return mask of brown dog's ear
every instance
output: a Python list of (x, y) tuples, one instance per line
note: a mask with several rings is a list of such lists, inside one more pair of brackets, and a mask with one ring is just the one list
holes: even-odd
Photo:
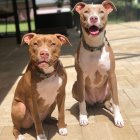
[(72, 46), (68, 38), (63, 35), (59, 34), (55, 34), (57, 38), (61, 41), (61, 45), (67, 44), (67, 43), (71, 45), (69, 46)]
[(110, 1), (108, 0), (106, 0), (102, 2), (103, 7), (106, 9), (108, 14), (112, 12), (113, 10), (117, 11), (117, 9), (115, 5)]
[(31, 40), (36, 34), (34, 33), (28, 33), (24, 35), (22, 39), (21, 45), (19, 46), (25, 45), (23, 44), (28, 44), (28, 46)]
[(76, 12), (80, 13), (81, 10), (85, 7), (86, 3), (82, 2), (80, 2), (76, 4), (72, 10), (72, 11), (76, 11)]

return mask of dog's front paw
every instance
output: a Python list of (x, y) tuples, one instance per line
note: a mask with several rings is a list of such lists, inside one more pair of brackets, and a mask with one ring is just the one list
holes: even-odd
[(79, 118), (79, 122), (81, 126), (85, 126), (88, 125), (88, 120), (87, 115), (84, 115), (80, 114)]
[(60, 128), (59, 130), (59, 134), (63, 136), (66, 136), (68, 132), (67, 129), (68, 128)]
[(25, 137), (22, 135), (18, 135), (18, 136), (17, 140), (25, 140)]
[(37, 140), (47, 140), (47, 136), (46, 138), (45, 134), (41, 134), (37, 136)]
[(122, 117), (120, 113), (117, 113), (114, 117), (114, 121), (116, 126), (119, 127), (123, 127), (124, 126), (124, 122)]

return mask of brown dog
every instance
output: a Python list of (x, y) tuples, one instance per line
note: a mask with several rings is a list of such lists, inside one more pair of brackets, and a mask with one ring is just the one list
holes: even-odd
[[(80, 125), (87, 125), (88, 123), (86, 107), (86, 102), (92, 105), (96, 103), (103, 103), (107, 109), (108, 109), (114, 113), (114, 119), (115, 125), (119, 127), (123, 127), (124, 125), (123, 119), (120, 112), (119, 106), (117, 86), (115, 71), (115, 64), (114, 55), (110, 46), (105, 36), (105, 29), (107, 22), (108, 14), (114, 10), (112, 9), (116, 10), (116, 8), (112, 2), (108, 1), (105, 1), (101, 4), (86, 4), (82, 2), (76, 4), (74, 8), (74, 10), (75, 10), (79, 13), (80, 17), (81, 26), (83, 35), (82, 36), (79, 48), (78, 47), (77, 53), (75, 57), (75, 66), (77, 73), (77, 81), (74, 83), (72, 93), (73, 91), (73, 96), (79, 103), (79, 111), (80, 109), (79, 121)], [(109, 103), (111, 98), (112, 97), (113, 104)]]
[(59, 59), (60, 51), (63, 44), (70, 43), (68, 39), (64, 36), (60, 34), (48, 35), (42, 35), (33, 33), (29, 33), (25, 35), (24, 34), (22, 43), (28, 44), (29, 48), (30, 60), (29, 64), (25, 73), (18, 83), (13, 101), (11, 114), (12, 116), (12, 120), (14, 125), (13, 129), (13, 133), (17, 140), (24, 140), (24, 136), (20, 132), (20, 128), (30, 128), (34, 123), (37, 136), (37, 140), (47, 140), (44, 132), (42, 126), (42, 122), (46, 117), (50, 116), (57, 103), (58, 106), (58, 123), (59, 133), (62, 135), (66, 135), (67, 133), (64, 114), (65, 89), (67, 78), (66, 73)]

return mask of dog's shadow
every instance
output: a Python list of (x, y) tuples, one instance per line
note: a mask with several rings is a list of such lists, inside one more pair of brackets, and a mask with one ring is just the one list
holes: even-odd
[[(87, 107), (88, 119), (90, 116), (94, 116), (97, 117), (101, 115), (107, 117), (109, 121), (110, 120), (113, 124), (114, 123), (113, 114), (111, 112), (104, 108), (105, 107), (101, 104), (96, 104), (92, 106), (91, 105), (87, 105)], [(69, 109), (67, 110), (71, 112), (70, 113), (74, 116), (75, 116), (76, 119), (79, 120), (79, 108), (78, 103), (76, 103)]]
[[(93, 116), (98, 117), (100, 115), (106, 116), (108, 119), (109, 120), (113, 123), (113, 114), (107, 110), (100, 104), (96, 104), (93, 106), (87, 105), (87, 107), (88, 117)], [(51, 140), (52, 137), (58, 133), (57, 121), (55, 121), (50, 123), (48, 122), (43, 122), (43, 128), (48, 140)], [(69, 109), (67, 109), (70, 113), (72, 115), (77, 119), (78, 122), (79, 118), (79, 108), (78, 103), (76, 103)], [(29, 136), (34, 138), (35, 140), (36, 138), (36, 134), (34, 126), (32, 127), (31, 128), (27, 130), (24, 130), (22, 131), (24, 135), (25, 133), (25, 137), (29, 137)], [(68, 123), (67, 125), (69, 125)]]
[[(47, 138), (47, 140), (51, 140), (51, 138), (55, 135), (56, 135), (57, 132), (58, 134), (57, 120), (56, 121), (49, 123), (51, 122), (43, 122), (42, 125), (43, 123), (43, 128), (46, 136)], [(23, 128), (22, 133), (25, 137), (27, 139), (35, 140), (37, 137), (34, 125), (30, 128), (28, 129), (24, 129)]]

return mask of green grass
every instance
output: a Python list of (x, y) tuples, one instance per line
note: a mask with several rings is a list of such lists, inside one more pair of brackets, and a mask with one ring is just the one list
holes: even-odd
[[(20, 25), (20, 31), (23, 32), (21, 31), (25, 32), (23, 31), (28, 31), (28, 27), (27, 22), (21, 22)], [(13, 23), (8, 23), (7, 28), (7, 32), (15, 32), (16, 28), (15, 30), (15, 24)], [(0, 26), (0, 32), (3, 33), (6, 31), (6, 27), (5, 23), (1, 23)], [(33, 32), (35, 30), (34, 21), (31, 21), (31, 28)]]

